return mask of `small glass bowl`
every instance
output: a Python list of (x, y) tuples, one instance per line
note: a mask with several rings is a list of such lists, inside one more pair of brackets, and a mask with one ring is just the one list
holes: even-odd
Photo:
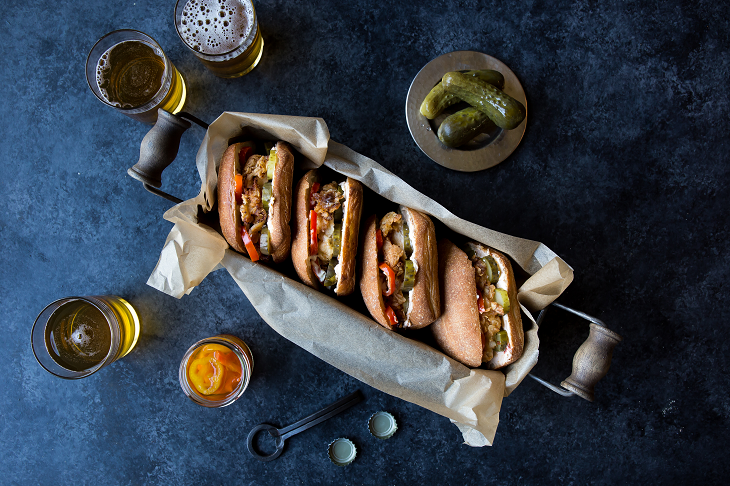
[[(217, 335), (197, 342), (189, 348), (183, 357), (179, 369), (179, 381), (184, 393), (194, 402), (202, 406), (210, 408), (218, 408), (227, 406), (234, 402), (243, 394), (249, 383), (254, 364), (253, 357), (249, 348), (241, 339), (231, 335)], [(229, 394), (222, 399), (212, 400), (199, 393), (191, 384), (188, 379), (187, 374), (188, 364), (190, 359), (200, 347), (208, 344), (216, 344), (225, 346), (233, 352), (239, 359), (241, 366), (242, 374), (241, 379), (237, 387)]]

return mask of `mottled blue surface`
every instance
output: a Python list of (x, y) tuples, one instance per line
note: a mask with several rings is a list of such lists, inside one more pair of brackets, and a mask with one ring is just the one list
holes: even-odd
[[(241, 80), (221, 80), (210, 74), (181, 43), (173, 27), (173, 1), (121, 0), (66, 2), (7, 0), (3, 5), (0, 80), (0, 189), (5, 204), (0, 214), (0, 300), (4, 333), (0, 345), (0, 466), (3, 484), (529, 484), (725, 484), (730, 470), (725, 453), (730, 412), (728, 364), (729, 165), (730, 11), (727, 2), (704, 1), (440, 2), (256, 2), (266, 46), (260, 66)], [(148, 193), (125, 173), (137, 160), (139, 145), (148, 128), (102, 106), (87, 87), (83, 68), (87, 52), (100, 36), (118, 28), (136, 28), (155, 37), (188, 81), (189, 99), (186, 110), (209, 122), (225, 110), (323, 117), (334, 139), (378, 161), (458, 215), (496, 230), (543, 242), (575, 268), (575, 280), (560, 302), (599, 317), (626, 339), (615, 350), (611, 372), (598, 384), (595, 403), (561, 397), (528, 380), (504, 401), (494, 447), (475, 449), (462, 445), (460, 432), (447, 419), (367, 387), (281, 338), (263, 322), (225, 271), (213, 273), (189, 296), (177, 301), (145, 285), (172, 224), (161, 219), (169, 203)], [(517, 75), (525, 88), (530, 113), (524, 140), (510, 158), (495, 168), (476, 174), (454, 173), (431, 162), (412, 141), (404, 117), (405, 98), (412, 79), (430, 59), (455, 50), (478, 50), (504, 61)], [(142, 314), (143, 332), (135, 353), (90, 378), (70, 383), (50, 376), (34, 361), (29, 342), (32, 321), (45, 305), (58, 297), (107, 293), (125, 296)], [(239, 402), (222, 410), (207, 410), (188, 401), (177, 383), (177, 365), (194, 341), (221, 332), (235, 333), (250, 344), (257, 364), (251, 385)], [(285, 426), (360, 387), (366, 402), (290, 440), (282, 457), (267, 465), (250, 458), (245, 447), (246, 432), (261, 421)], [(555, 310), (541, 329), (541, 357), (533, 373), (556, 383), (570, 374), (571, 356), (589, 332), (584, 323)], [(199, 180), (193, 161), (203, 133), (194, 127), (185, 134), (177, 161), (163, 176), (163, 189), (184, 199), (197, 195)], [(339, 436), (348, 436), (359, 448), (357, 460), (344, 470), (332, 466), (325, 455), (328, 442)], [(378, 442), (367, 434), (366, 419), (381, 408), (395, 414), (400, 428), (392, 439)]]

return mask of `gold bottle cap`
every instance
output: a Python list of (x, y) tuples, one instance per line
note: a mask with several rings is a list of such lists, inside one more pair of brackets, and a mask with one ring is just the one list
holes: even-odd
[(397, 424), (394, 418), (389, 412), (379, 411), (371, 416), (368, 423), (368, 427), (371, 434), (378, 439), (387, 439), (393, 436), (397, 429)]
[(344, 438), (338, 438), (329, 444), (328, 454), (331, 461), (337, 466), (346, 466), (353, 462), (357, 454), (356, 446), (348, 439)]

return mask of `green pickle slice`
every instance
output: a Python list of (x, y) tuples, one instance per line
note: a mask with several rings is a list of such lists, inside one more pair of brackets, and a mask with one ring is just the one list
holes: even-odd
[(269, 156), (266, 167), (267, 169), (267, 176), (268, 180), (273, 180), (277, 159), (275, 147), (270, 150)]
[(337, 185), (336, 189), (341, 198), (340, 204), (337, 208), (333, 213), (333, 217), (334, 221), (342, 221), (344, 216), (343, 212), (344, 198), (344, 191), (341, 186)]
[(328, 267), (323, 284), (326, 287), (333, 287), (336, 283), (336, 277), (335, 268), (338, 263), (337, 258), (332, 258), (329, 263)]
[(508, 336), (507, 331), (503, 330), (501, 330), (494, 335), (494, 341), (498, 344), (506, 344), (508, 341)]
[(496, 302), (503, 307), (505, 313), (508, 313), (510, 309), (510, 300), (508, 294), (506, 290), (497, 288), (495, 291), (495, 302)]
[(494, 342), (495, 340), (496, 345), (493, 352), (500, 352), (507, 348), (508, 340), (508, 336), (507, 331), (503, 330), (496, 333), (493, 337)]
[(402, 226), (403, 241), (405, 254), (408, 256), (413, 252), (411, 241), (409, 234), (409, 230), (407, 224), (404, 222)]
[(495, 260), (490, 256), (486, 256), (481, 258), (482, 262), (486, 265), (489, 281), (492, 285), (498, 282), (500, 274), (499, 268)]
[(272, 183), (268, 182), (263, 185), (262, 190), (262, 202), (264, 209), (268, 211), (273, 192)]
[(260, 252), (264, 255), (271, 255), (270, 248), (270, 233), (267, 226), (263, 226), (260, 236), (259, 246)]
[(414, 263), (410, 260), (405, 260), (404, 281), (402, 287), (402, 292), (410, 292), (414, 288), (415, 282), (415, 277), (416, 273)]
[(333, 255), (339, 255), (341, 250), (342, 232), (342, 224), (337, 222), (334, 226), (333, 234), (332, 239), (333, 237)]

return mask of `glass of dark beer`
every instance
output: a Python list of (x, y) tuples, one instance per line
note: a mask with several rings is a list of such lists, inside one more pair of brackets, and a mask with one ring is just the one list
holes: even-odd
[(155, 124), (159, 107), (173, 114), (181, 111), (186, 99), (186, 87), (184, 79), (156, 41), (144, 33), (134, 30), (117, 30), (102, 37), (92, 48), (87, 58), (86, 67), (86, 75), (89, 86), (98, 99), (107, 105), (132, 118), (148, 124)]
[(262, 56), (264, 43), (252, 0), (178, 0), (175, 9), (175, 23), (178, 34), (183, 42), (214, 75), (224, 78), (235, 78), (247, 74), (258, 64)]

